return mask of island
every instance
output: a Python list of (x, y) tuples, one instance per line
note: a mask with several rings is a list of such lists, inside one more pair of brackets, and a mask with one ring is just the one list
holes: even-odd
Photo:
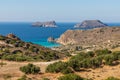
[(86, 20), (81, 23), (76, 24), (74, 27), (77, 28), (94, 28), (105, 27), (109, 25), (105, 24), (99, 20)]
[(33, 26), (38, 27), (57, 27), (57, 25), (55, 21), (50, 21), (46, 22), (35, 22), (31, 25)]

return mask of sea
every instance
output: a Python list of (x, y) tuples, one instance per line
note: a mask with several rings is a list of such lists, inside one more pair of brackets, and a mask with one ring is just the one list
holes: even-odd
[[(47, 39), (50, 37), (59, 38), (61, 34), (62, 34), (67, 30), (73, 30), (75, 29), (74, 26), (76, 23), (74, 22), (68, 22), (70, 23), (66, 22), (61, 22), (57, 23), (57, 26), (59, 27), (54, 28), (38, 27), (34, 27), (32, 26), (32, 22), (0, 22), (0, 35), (4, 35), (5, 36), (10, 33), (12, 33), (19, 37), (20, 39), (26, 42), (32, 42), (32, 43), (40, 45), (46, 47), (50, 48), (55, 47), (57, 47), (61, 45), (57, 43), (48, 42)], [(112, 27), (116, 26), (120, 26), (120, 23), (105, 23), (108, 25)]]

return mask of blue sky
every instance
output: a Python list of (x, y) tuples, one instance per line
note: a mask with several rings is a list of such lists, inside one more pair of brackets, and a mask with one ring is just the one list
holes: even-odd
[(56, 20), (58, 22), (81, 22), (82, 20), (91, 19), (97, 19), (101, 20), (105, 22), (120, 22), (120, 0), (0, 0), (0, 21), (5, 21), (9, 22), (16, 21), (20, 22), (39, 21), (45, 21)]

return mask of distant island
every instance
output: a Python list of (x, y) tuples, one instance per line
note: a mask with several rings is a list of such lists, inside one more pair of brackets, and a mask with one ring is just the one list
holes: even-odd
[(55, 21), (50, 21), (46, 22), (35, 22), (31, 25), (33, 26), (40, 27), (57, 27), (57, 26)]
[(105, 27), (109, 25), (105, 24), (99, 20), (86, 20), (81, 23), (76, 24), (74, 27), (77, 28), (94, 28)]

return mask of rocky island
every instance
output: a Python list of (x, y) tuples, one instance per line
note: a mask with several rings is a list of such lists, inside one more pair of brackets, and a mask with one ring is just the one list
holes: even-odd
[(86, 20), (81, 23), (76, 24), (74, 27), (77, 28), (94, 28), (105, 27), (109, 25), (105, 24), (99, 20)]
[(111, 48), (115, 47), (120, 46), (120, 27), (104, 27), (102, 28), (98, 28), (87, 30), (69, 30), (65, 32), (65, 33), (60, 36), (60, 38), (56, 41), (59, 43), (65, 45), (75, 45), (86, 46), (94, 48), (99, 48), (97, 49), (104, 48)]
[(46, 22), (36, 22), (32, 24), (32, 26), (41, 27), (57, 27), (56, 22), (54, 21), (50, 21)]

